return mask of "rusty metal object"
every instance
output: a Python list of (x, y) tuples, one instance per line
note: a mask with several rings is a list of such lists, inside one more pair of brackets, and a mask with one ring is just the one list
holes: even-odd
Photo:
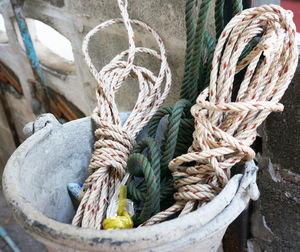
[(60, 110), (67, 119), (71, 121), (72, 120), (78, 119), (77, 115), (73, 112), (71, 108), (66, 104), (60, 95), (56, 94), (57, 102), (58, 100), (57, 105), (58, 109)]
[[(61, 95), (60, 95), (56, 92), (50, 89), (49, 88), (50, 104), (51, 102), (52, 111), (53, 115), (58, 119), (64, 118), (66, 121), (70, 121), (78, 119), (85, 116), (82, 112), (78, 109), (65, 98)], [(38, 100), (41, 101), (41, 99), (38, 92), (35, 92), (35, 95)]]
[(21, 95), (23, 95), (23, 90), (19, 82), (13, 74), (5, 65), (0, 62), (0, 82), (4, 84), (9, 84), (13, 86), (17, 92)]
[(18, 134), (14, 123), (12, 117), (10, 109), (4, 92), (4, 87), (3, 82), (2, 84), (0, 80), (0, 101), (3, 107), (8, 125), (12, 134), (16, 147), (20, 145), (20, 142)]
[(9, 85), (13, 87), (19, 95), (23, 95), (23, 90), (19, 82), (12, 72), (12, 71), (8, 69), (5, 65), (0, 62), (0, 101), (3, 107), (7, 122), (13, 137), (16, 146), (20, 146), (20, 142), (18, 134), (14, 123), (12, 117), (11, 111), (5, 95), (5, 90), (8, 88), (5, 86)]

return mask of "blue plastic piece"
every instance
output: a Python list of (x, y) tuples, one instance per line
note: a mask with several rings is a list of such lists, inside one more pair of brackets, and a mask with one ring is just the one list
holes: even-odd
[(78, 183), (68, 183), (67, 186), (68, 191), (73, 197), (74, 198), (75, 198), (79, 203), (83, 195), (83, 185)]
[(21, 252), (19, 248), (18, 248), (14, 242), (9, 236), (6, 232), (4, 228), (1, 225), (0, 227), (0, 235), (5, 241), (14, 252)]

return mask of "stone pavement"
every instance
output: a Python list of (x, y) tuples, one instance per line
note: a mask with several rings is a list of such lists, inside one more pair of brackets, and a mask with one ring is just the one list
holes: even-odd
[[(47, 250), (43, 245), (38, 242), (24, 231), (18, 224), (13, 217), (7, 206), (2, 190), (1, 186), (0, 189), (0, 225), (5, 229), (8, 234), (16, 244), (21, 251), (22, 252), (46, 252)], [(10, 248), (2, 238), (0, 238), (0, 252), (9, 252), (13, 251)]]

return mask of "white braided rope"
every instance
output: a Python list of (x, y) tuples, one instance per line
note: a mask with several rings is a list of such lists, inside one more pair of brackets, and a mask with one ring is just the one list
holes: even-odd
[[(88, 33), (84, 39), (82, 48), (85, 59), (89, 67), (91, 72), (97, 81), (97, 94), (98, 105), (92, 114), (92, 118), (99, 127), (96, 129), (95, 134), (98, 139), (95, 143), (92, 158), (89, 167), (90, 176), (86, 180), (84, 184), (85, 194), (73, 219), (72, 224), (78, 226), (100, 229), (102, 222), (106, 216), (107, 205), (118, 187), (126, 172), (126, 163), (131, 150), (135, 144), (135, 138), (141, 130), (149, 121), (163, 102), (169, 92), (171, 85), (171, 73), (167, 61), (165, 49), (162, 41), (159, 35), (150, 27), (141, 21), (129, 19), (127, 8), (127, 0), (118, 0), (120, 10), (122, 19), (111, 19), (95, 27)], [(92, 36), (99, 31), (113, 24), (124, 24), (128, 33), (129, 49), (120, 53), (98, 72), (92, 63), (88, 51), (88, 44)], [(115, 94), (129, 75), (138, 80), (139, 86), (139, 94), (134, 108), (126, 122), (122, 126), (115, 100)], [(148, 48), (140, 47), (135, 47), (132, 24), (142, 27), (154, 37), (159, 47), (159, 52)], [(134, 65), (134, 58), (136, 53), (145, 53), (153, 56), (161, 62), (160, 70), (157, 76), (146, 68)], [(167, 80), (163, 91), (160, 89), (165, 78)], [(127, 60), (122, 59), (127, 56)]]
[[(195, 131), (193, 135), (194, 140), (189, 152), (174, 159), (170, 162), (169, 167), (175, 180), (175, 186), (178, 191), (174, 196), (177, 204), (154, 216), (142, 225), (151, 225), (162, 221), (179, 211), (182, 216), (201, 206), (214, 197), (226, 184), (230, 177), (230, 168), (238, 162), (254, 159), (255, 153), (249, 146), (255, 141), (257, 127), (264, 121), (271, 111), (283, 111), (283, 106), (279, 102), (294, 75), (298, 61), (298, 52), (295, 37), (295, 26), (292, 20), (292, 13), (274, 5), (265, 5), (260, 7), (245, 10), (237, 15), (228, 23), (220, 37), (214, 53), (210, 79), (210, 86), (198, 96), (196, 104), (192, 107), (191, 112), (195, 119)], [(238, 60), (243, 50), (252, 38), (263, 33), (257, 46), (238, 65)], [(232, 103), (232, 93), (234, 76), (243, 69), (247, 69), (235, 101)], [(196, 162), (192, 167), (189, 162)]]

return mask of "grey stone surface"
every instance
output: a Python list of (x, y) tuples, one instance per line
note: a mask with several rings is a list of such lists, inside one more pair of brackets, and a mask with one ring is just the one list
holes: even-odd
[(283, 113), (272, 113), (267, 120), (262, 131), (263, 141), (263, 156), (259, 162), (260, 169), (258, 179), (258, 183), (261, 193), (261, 199), (254, 204), (255, 211), (251, 222), (254, 239), (255, 244), (260, 246), (262, 251), (299, 251), (300, 245), (300, 199), (299, 195), (300, 189), (300, 167), (299, 163), (300, 157), (300, 94), (299, 90), (300, 86), (300, 66), (298, 65), (297, 71), (291, 84), (281, 101), (285, 106)]
[[(0, 188), (0, 225), (5, 229), (7, 233), (12, 239), (22, 252), (47, 252), (47, 249), (28, 234), (22, 229), (13, 217), (11, 212), (9, 210), (5, 201), (5, 199), (3, 195), (1, 187)], [(4, 241), (4, 240), (0, 238), (0, 251), (3, 252), (10, 252), (12, 251)]]
[(6, 95), (8, 103), (10, 107), (10, 110), (12, 115), (12, 119), (15, 125), (18, 136), (20, 140), (20, 142), (24, 141), (26, 138), (24, 134), (23, 133), (23, 128), (25, 124), (33, 120), (35, 120), (36, 116), (32, 113), (31, 104), (28, 104), (28, 102), (24, 97), (20, 98), (17, 98), (12, 94), (8, 92), (7, 91)]
[[(128, 6), (129, 14), (132, 19), (138, 19), (150, 25), (153, 29), (162, 34), (166, 40), (172, 38), (181, 39), (185, 33), (185, 23), (184, 19), (185, 1), (179, 0), (166, 1), (156, 0), (146, 1), (134, 0), (130, 0)], [(103, 21), (114, 18), (120, 17), (118, 4), (117, 1), (111, 0), (101, 0), (97, 1), (69, 1), (69, 6), (71, 10), (78, 15), (83, 16), (83, 14), (88, 17), (98, 19), (99, 21)]]
[(50, 2), (51, 5), (58, 7), (63, 7), (65, 5), (64, 0), (45, 0), (43, 1)]

